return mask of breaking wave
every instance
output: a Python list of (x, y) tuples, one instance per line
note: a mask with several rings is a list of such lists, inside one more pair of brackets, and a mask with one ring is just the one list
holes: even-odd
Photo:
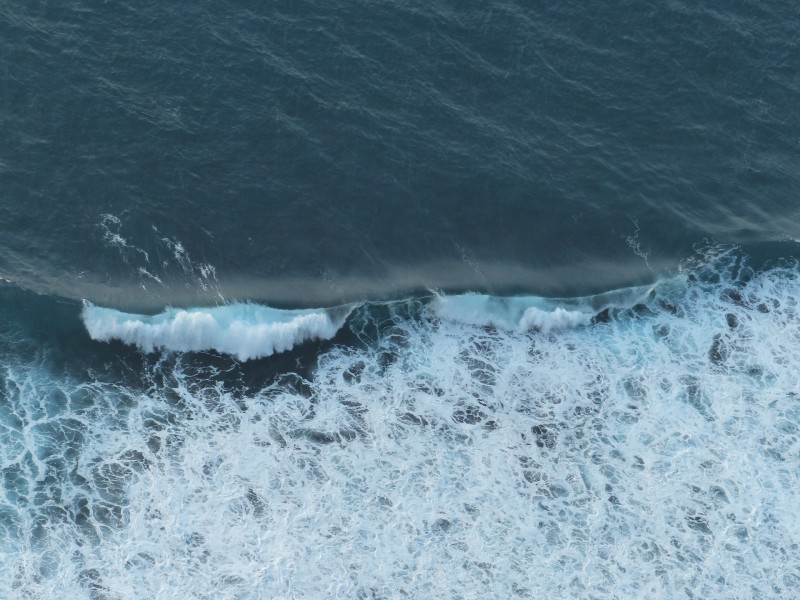
[(467, 324), (498, 327), (505, 330), (522, 332), (530, 330), (545, 332), (570, 329), (590, 324), (598, 314), (611, 309), (627, 308), (644, 301), (656, 286), (642, 286), (612, 291), (588, 297), (555, 299), (533, 296), (502, 297), (479, 294), (466, 294), (450, 296), (437, 295), (432, 304), (434, 312), (442, 318)]
[(84, 301), (83, 320), (92, 339), (99, 341), (118, 340), (138, 347), (147, 353), (157, 350), (184, 351), (200, 351), (213, 350), (245, 360), (270, 356), (275, 353), (289, 350), (297, 345), (310, 340), (332, 338), (344, 323), (353, 307), (313, 310), (282, 310), (254, 304), (239, 303), (206, 308), (170, 309), (153, 316), (125, 313), (114, 309), (99, 307)]
[[(83, 321), (92, 339), (98, 341), (118, 340), (137, 347), (146, 352), (161, 350), (176, 351), (214, 351), (235, 356), (241, 360), (257, 359), (293, 349), (297, 345), (313, 340), (330, 340), (340, 330), (357, 305), (348, 305), (324, 309), (286, 310), (250, 303), (236, 303), (218, 306), (181, 309), (172, 308), (155, 315), (130, 314), (84, 301)], [(584, 298), (552, 299), (532, 296), (502, 297), (475, 294), (447, 295), (438, 294), (425, 298), (384, 303), (375, 303), (374, 307), (420, 303), (431, 314), (445, 320), (474, 325), (498, 327), (512, 332), (562, 330), (588, 325), (601, 311), (629, 307), (645, 299), (654, 287), (639, 287)]]

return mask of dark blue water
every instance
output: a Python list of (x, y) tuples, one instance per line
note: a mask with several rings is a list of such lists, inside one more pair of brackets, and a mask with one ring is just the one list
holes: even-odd
[(798, 297), (800, 283), (800, 10), (791, 3), (743, 2), (527, 6), (521, 3), (191, 2), (0, 2), (0, 432), (0, 591), (8, 598), (543, 597), (796, 597), (798, 593), (800, 406)]
[(755, 245), (798, 238), (798, 88), (797, 11), (791, 4), (725, 3), (718, 6), (673, 3), (651, 8), (632, 3), (589, 10), (579, 2), (538, 10), (510, 4), (480, 6), (284, 3), (270, 8), (242, 3), (126, 7), (115, 3), (3, 3), (2, 7), (2, 101), (3, 276), (28, 289), (120, 305), (194, 303), (182, 285), (143, 294), (131, 288), (137, 276), (101, 245), (103, 214), (119, 216), (123, 238), (155, 255), (160, 237), (176, 238), (195, 257), (216, 266), (226, 297), (255, 298), (291, 305), (389, 297), (427, 287), (566, 296), (601, 291), (651, 280), (676, 268), (700, 240)]

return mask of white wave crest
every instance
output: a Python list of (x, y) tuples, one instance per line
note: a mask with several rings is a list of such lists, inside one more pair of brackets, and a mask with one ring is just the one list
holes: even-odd
[(432, 304), (433, 312), (441, 318), (471, 325), (492, 326), (509, 331), (520, 331), (536, 330), (544, 332), (571, 329), (589, 324), (594, 316), (603, 310), (611, 307), (630, 306), (644, 300), (653, 288), (649, 286), (616, 291), (585, 298), (561, 299), (551, 299), (533, 296), (504, 297), (476, 294), (466, 294), (450, 296), (438, 295)]
[(535, 329), (545, 332), (552, 330), (559, 330), (570, 329), (589, 324), (593, 314), (577, 311), (571, 311), (558, 307), (551, 311), (544, 310), (534, 307), (530, 307), (522, 315), (519, 325), (520, 329), (525, 330)]
[(330, 339), (341, 328), (353, 306), (330, 309), (282, 310), (260, 305), (241, 303), (205, 308), (173, 309), (151, 316), (126, 313), (110, 308), (98, 307), (85, 300), (82, 317), (91, 339), (99, 341), (118, 340), (138, 347), (147, 353), (162, 349), (176, 351), (196, 351), (213, 350), (235, 356), (241, 360), (258, 358), (289, 350), (301, 343), (315, 339)]

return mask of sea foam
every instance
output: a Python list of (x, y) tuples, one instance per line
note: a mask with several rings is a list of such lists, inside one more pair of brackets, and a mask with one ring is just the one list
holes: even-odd
[(656, 286), (642, 286), (617, 290), (592, 296), (573, 298), (548, 298), (536, 296), (516, 296), (504, 297), (470, 293), (458, 295), (447, 295), (437, 294), (432, 303), (434, 313), (444, 319), (472, 325), (497, 327), (509, 331), (522, 332), (532, 330), (546, 332), (553, 330), (563, 330), (588, 325), (598, 313), (611, 308), (627, 308), (645, 300)]
[(282, 310), (254, 304), (238, 303), (206, 308), (170, 309), (153, 316), (125, 313), (114, 309), (99, 307), (85, 301), (83, 312), (84, 323), (92, 339), (99, 341), (119, 340), (148, 352), (160, 349), (175, 351), (196, 351), (213, 350), (235, 356), (241, 360), (264, 357), (291, 349), (297, 345), (310, 340), (332, 338), (344, 323), (353, 307), (338, 307), (331, 309), (305, 310)]
[(0, 452), (5, 496), (0, 497), (0, 530), (6, 541), (0, 560), (0, 594), (5, 597), (184, 598), (290, 598), (294, 597), (411, 598), (684, 598), (799, 597), (800, 567), (794, 559), (800, 546), (800, 317), (798, 269), (794, 266), (740, 276), (718, 268), (693, 272), (657, 289), (635, 308), (613, 310), (589, 326), (545, 332), (519, 326), (526, 309), (514, 313), (510, 328), (441, 317), (436, 304), (412, 301), (389, 316), (369, 304), (354, 309), (349, 324), (362, 343), (334, 345), (320, 352), (312, 375), (285, 374), (262, 386), (243, 386), (197, 356), (174, 353), (146, 359), (139, 385), (122, 384), (94, 370), (95, 381), (72, 383), (35, 367), (9, 365), (2, 374), (7, 400), (0, 411)]

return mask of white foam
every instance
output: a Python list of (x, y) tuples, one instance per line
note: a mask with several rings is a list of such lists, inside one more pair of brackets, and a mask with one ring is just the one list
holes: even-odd
[(505, 330), (521, 332), (533, 329), (544, 332), (569, 329), (588, 325), (596, 314), (608, 308), (630, 306), (644, 300), (656, 286), (644, 286), (619, 290), (589, 297), (577, 298), (554, 299), (532, 296), (504, 297), (470, 293), (458, 295), (436, 295), (432, 305), (434, 311), (440, 318), (472, 325), (498, 327)]
[[(197, 598), (795, 598), (800, 596), (800, 479), (800, 281), (794, 267), (756, 275), (746, 284), (683, 282), (648, 302), (648, 310), (619, 315), (605, 323), (539, 335), (510, 328), (475, 326), (424, 312), (420, 318), (375, 319), (381, 334), (354, 348), (336, 347), (322, 353), (313, 379), (278, 381), (259, 390), (221, 386), (213, 369), (184, 366), (187, 356), (162, 357), (142, 373), (146, 385), (130, 390), (115, 380), (66, 385), (10, 367), (3, 373), (7, 400), (0, 409), (0, 452), (6, 496), (0, 496), (0, 533), (11, 530), (0, 558), (0, 597)], [(58, 470), (46, 451), (76, 429)]]
[(570, 329), (589, 324), (593, 315), (592, 314), (578, 311), (571, 311), (558, 307), (550, 311), (543, 310), (535, 307), (531, 307), (526, 309), (521, 318), (519, 324), (519, 329), (524, 330), (535, 329), (544, 332), (548, 332), (552, 330), (559, 330)]
[(509, 331), (524, 331), (530, 328), (549, 329), (560, 329), (569, 322), (580, 324), (588, 323), (593, 313), (587, 311), (575, 310), (569, 311), (560, 307), (547, 307), (544, 299), (536, 297), (511, 297), (505, 298), (479, 294), (465, 294), (456, 296), (438, 295), (432, 303), (432, 308), (436, 315), (444, 319), (461, 323), (479, 326), (493, 326)]
[(297, 345), (310, 340), (332, 338), (344, 323), (351, 308), (307, 310), (282, 310), (254, 304), (239, 303), (207, 308), (173, 309), (151, 316), (126, 313), (84, 302), (83, 320), (92, 339), (99, 341), (119, 340), (148, 352), (160, 349), (175, 351), (196, 351), (213, 350), (235, 356), (242, 361), (262, 357), (289, 350)]

